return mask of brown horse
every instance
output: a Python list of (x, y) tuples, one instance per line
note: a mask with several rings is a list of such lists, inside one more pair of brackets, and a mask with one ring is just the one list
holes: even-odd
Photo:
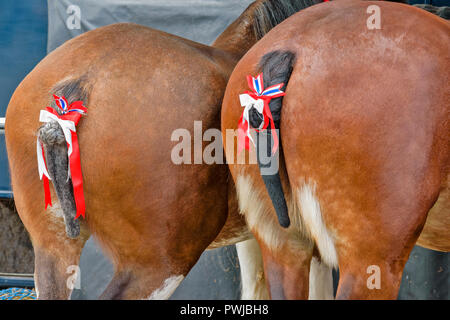
[[(195, 151), (200, 147), (200, 157), (207, 142), (195, 146), (194, 121), (202, 121), (202, 129), (219, 128), (221, 103), (229, 75), (241, 56), (272, 27), (300, 9), (321, 1), (264, 0), (255, 2), (219, 36), (212, 46), (206, 46), (156, 30), (133, 24), (117, 24), (93, 30), (67, 42), (42, 60), (17, 88), (8, 106), (6, 118), (6, 141), (16, 206), (23, 222), (31, 237), (35, 252), (35, 274), (36, 288), (41, 299), (69, 298), (71, 291), (66, 285), (67, 271), (71, 265), (77, 265), (83, 245), (92, 233), (114, 262), (115, 276), (101, 297), (108, 299), (168, 298), (206, 249), (215, 248), (251, 238), (243, 217), (238, 212), (234, 186), (226, 164), (193, 163), (198, 155)], [(66, 145), (59, 135), (58, 126), (42, 127), (38, 136), (44, 144), (50, 174), (55, 185), (51, 188), (53, 206), (44, 211), (44, 193), (37, 169), (35, 140), (39, 125), (39, 111), (50, 104), (52, 94), (66, 97), (69, 101), (82, 100), (89, 110), (77, 127), (80, 149), (86, 207), (86, 220), (74, 220), (73, 192), (61, 172), (67, 173)], [(182, 157), (188, 159), (185, 163), (175, 164), (171, 158), (175, 142), (170, 141), (175, 129), (188, 129), (188, 142), (195, 147)], [(238, 248), (240, 253), (258, 250), (254, 244), (246, 242)], [(256, 264), (242, 279), (252, 278), (251, 274), (262, 273)]]
[[(274, 119), (279, 118), (281, 149), (278, 192), (266, 187), (256, 164), (236, 164), (236, 142), (224, 139), (227, 160), (236, 186), (240, 208), (262, 249), (266, 277), (272, 298), (307, 298), (310, 261), (319, 259), (331, 267), (339, 267), (340, 275), (337, 299), (396, 299), (404, 266), (415, 243), (434, 250), (450, 251), (450, 176), (450, 122), (449, 113), (450, 23), (425, 11), (407, 5), (383, 2), (339, 1), (313, 6), (294, 15), (273, 29), (242, 58), (232, 73), (225, 94), (222, 111), (222, 131), (236, 129), (242, 110), (238, 96), (248, 90), (246, 76), (264, 72), (264, 87), (284, 81), (286, 96), (271, 100), (270, 107)], [(286, 228), (281, 227), (277, 219), (281, 204), (270, 199), (283, 199), (272, 193), (284, 194), (291, 224)], [(369, 28), (368, 18), (378, 9), (381, 20), (380, 28)]]

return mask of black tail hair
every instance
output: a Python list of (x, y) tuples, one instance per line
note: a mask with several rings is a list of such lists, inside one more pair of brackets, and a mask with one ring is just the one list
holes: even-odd
[(273, 28), (280, 23), (292, 15), (301, 10), (322, 2), (322, 0), (265, 0), (256, 4), (254, 15), (253, 27), (255, 36), (257, 40), (261, 39), (266, 34)]
[[(272, 148), (273, 144), (271, 130), (265, 130), (257, 133), (257, 146), (268, 146), (257, 150), (257, 159), (261, 175), (277, 214), (278, 220), (281, 226), (287, 228), (290, 224), (287, 206), (278, 169), (275, 173), (267, 171), (271, 173), (264, 172), (268, 167), (273, 167), (274, 161), (278, 161), (278, 154), (281, 149), (281, 140), (276, 155), (272, 155)], [(263, 56), (259, 65), (263, 73), (263, 79), (264, 87), (268, 87), (280, 83), (284, 83), (282, 90), (284, 91), (290, 78), (295, 60), (295, 54), (289, 51), (273, 51)], [(279, 129), (283, 97), (279, 97), (271, 100), (269, 104), (270, 111), (271, 111), (276, 129)], [(254, 128), (258, 128), (262, 120), (260, 115), (253, 107), (249, 113), (249, 118), (250, 125)], [(268, 163), (262, 162), (263, 155), (265, 159), (269, 159)]]
[(444, 19), (449, 20), (450, 20), (450, 8), (449, 6), (445, 6), (439, 7), (427, 4), (416, 4), (412, 6), (414, 6), (420, 8), (436, 15)]

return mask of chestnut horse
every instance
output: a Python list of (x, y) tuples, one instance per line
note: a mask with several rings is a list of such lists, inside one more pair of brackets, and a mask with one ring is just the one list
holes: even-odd
[[(188, 143), (194, 145), (194, 121), (202, 121), (202, 129), (220, 128), (220, 110), (225, 87), (233, 68), (244, 53), (275, 25), (297, 11), (321, 1), (266, 0), (255, 2), (219, 36), (212, 46), (207, 46), (156, 30), (133, 24), (117, 24), (93, 30), (67, 42), (43, 59), (17, 88), (8, 106), (6, 117), (6, 141), (16, 208), (32, 240), (35, 253), (35, 281), (39, 299), (69, 298), (71, 291), (66, 285), (68, 267), (77, 264), (85, 242), (92, 233), (112, 259), (116, 273), (101, 298), (107, 299), (168, 298), (205, 250), (231, 244), (251, 238), (243, 217), (238, 211), (234, 186), (226, 164), (190, 163), (199, 155), (189, 151), (187, 163), (175, 164), (171, 158), (175, 142), (170, 141), (175, 129), (186, 129), (190, 135)], [(82, 100), (88, 111), (77, 127), (81, 157), (86, 208), (86, 219), (73, 220), (74, 212), (73, 192), (63, 173), (67, 173), (67, 147), (57, 127), (50, 124), (39, 128), (39, 112), (51, 103), (52, 94), (66, 97), (69, 101)], [(44, 211), (44, 191), (38, 174), (35, 145), (37, 131), (45, 150), (48, 168), (54, 184), (51, 188), (53, 206)], [(256, 274), (263, 280), (261, 267), (254, 263), (243, 277), (261, 288), (259, 297), (265, 297), (263, 281), (258, 285), (254, 280)], [(245, 241), (238, 249), (239, 254), (247, 252), (258, 256), (258, 246)]]
[[(297, 13), (274, 28), (243, 57), (234, 70), (227, 85), (222, 110), (222, 134), (228, 129), (236, 129), (243, 109), (238, 96), (248, 90), (246, 76), (263, 73), (264, 87), (283, 82), (286, 95), (271, 101), (269, 106), (280, 135), (280, 161), (278, 175), (282, 182), (276, 187), (266, 188), (257, 164), (236, 164), (236, 142), (224, 139), (226, 156), (237, 189), (239, 205), (262, 251), (265, 271), (271, 298), (307, 298), (310, 261), (320, 260), (330, 267), (339, 267), (340, 275), (337, 299), (396, 299), (403, 269), (414, 244), (441, 251), (450, 251), (450, 176), (450, 120), (449, 115), (450, 93), (450, 23), (421, 9), (394, 3), (350, 0), (320, 4)], [(378, 9), (382, 23), (379, 28), (369, 28), (368, 19)], [(276, 218), (282, 210), (279, 199), (286, 200), (289, 220)], [(250, 115), (250, 125), (256, 129), (262, 121)]]

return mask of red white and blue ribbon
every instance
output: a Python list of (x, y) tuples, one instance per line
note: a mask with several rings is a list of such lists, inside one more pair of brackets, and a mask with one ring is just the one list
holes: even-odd
[[(67, 179), (72, 178), (74, 197), (77, 211), (75, 219), (81, 216), (85, 217), (85, 204), (83, 190), (83, 185), (79, 150), (78, 139), (76, 132), (76, 127), (82, 115), (86, 114), (87, 110), (82, 101), (76, 101), (69, 105), (65, 97), (61, 97), (53, 95), (56, 104), (59, 110), (59, 114), (55, 109), (48, 107), (40, 112), (40, 122), (45, 122), (56, 121), (60, 126), (64, 134), (68, 149), (68, 155), (69, 163)], [(45, 199), (45, 210), (48, 205), (52, 206), (49, 185), (50, 176), (48, 172), (45, 160), (44, 149), (38, 137), (37, 142), (37, 153), (39, 177), (43, 180)]]
[(270, 99), (283, 96), (286, 94), (281, 89), (284, 84), (282, 83), (276, 84), (264, 89), (263, 80), (263, 73), (260, 73), (257, 77), (247, 76), (247, 81), (249, 86), (252, 91), (247, 91), (239, 96), (240, 102), (244, 110), (239, 120), (238, 127), (238, 155), (244, 148), (249, 150), (249, 144), (250, 140), (256, 146), (252, 138), (250, 133), (249, 112), (253, 106), (261, 116), (262, 121), (259, 128), (255, 128), (257, 131), (264, 130), (270, 125), (272, 131), (272, 135), (274, 139), (274, 144), (272, 150), (273, 155), (278, 147), (278, 140), (272, 115), (269, 106)]

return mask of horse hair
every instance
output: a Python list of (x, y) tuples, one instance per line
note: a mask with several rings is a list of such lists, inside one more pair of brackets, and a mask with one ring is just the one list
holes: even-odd
[[(87, 83), (87, 76), (83, 76), (76, 79), (63, 80), (63, 81), (59, 83), (54, 86), (51, 92), (56, 95), (60, 96), (64, 96), (67, 100), (69, 104), (75, 101), (81, 100), (85, 104), (87, 104), (88, 90), (84, 84)], [(53, 98), (51, 100), (51, 107), (57, 111), (60, 114), (59, 108), (57, 107), (55, 102)]]
[[(293, 69), (293, 65), (295, 62), (295, 54), (289, 51), (273, 51), (264, 55), (259, 63), (259, 67), (263, 73), (263, 83), (265, 88), (266, 88), (279, 83), (284, 83), (284, 87), (280, 88), (284, 91)], [(276, 128), (279, 128), (279, 124), (281, 113), (282, 101), (282, 97), (271, 99), (269, 105), (270, 111), (271, 111)], [(255, 108), (252, 108), (249, 113), (250, 123), (253, 128), (258, 128), (262, 120)]]
[(255, 9), (253, 27), (255, 36), (257, 40), (261, 39), (266, 34), (277, 25), (295, 13), (313, 5), (322, 2), (322, 0), (265, 0), (258, 5)]
[[(261, 175), (278, 217), (279, 224), (283, 227), (287, 228), (290, 224), (289, 215), (279, 173), (278, 171), (274, 174), (264, 174), (265, 168), (272, 167), (273, 161), (278, 161), (278, 154), (272, 155), (272, 137), (271, 130), (265, 130), (261, 132), (257, 132), (257, 147), (267, 146), (265, 150), (258, 150), (257, 155), (257, 160)], [(268, 87), (280, 83), (284, 83), (283, 89), (285, 89), (291, 75), (295, 61), (295, 54), (289, 51), (273, 51), (263, 56), (259, 65), (263, 73), (263, 79), (264, 87)], [(283, 97), (279, 97), (271, 100), (268, 107), (271, 111), (276, 129), (279, 129)], [(250, 125), (254, 128), (258, 128), (262, 120), (255, 108), (251, 108), (249, 114), (249, 118)], [(265, 158), (271, 159), (268, 164), (262, 163), (261, 158), (261, 152), (266, 152)], [(267, 139), (263, 145), (259, 142), (263, 139)], [(281, 142), (278, 149), (281, 150)]]
[[(78, 220), (75, 220), (76, 212), (76, 206), (74, 198), (72, 182), (71, 179), (67, 179), (69, 162), (67, 153), (68, 151), (63, 131), (56, 121), (50, 121), (39, 128), (37, 134), (40, 141), (43, 144), (48, 172), (52, 180), (55, 191), (60, 203), (66, 228), (66, 234), (71, 238), (76, 238), (80, 233), (80, 225)], [(75, 101), (82, 100), (86, 105), (88, 93), (85, 87), (83, 86), (84, 78), (72, 80), (67, 80), (57, 84), (51, 91), (58, 96), (64, 96), (70, 104)], [(52, 99), (51, 106), (59, 113), (59, 109)]]
[(416, 4), (412, 6), (414, 6), (420, 8), (436, 15), (444, 19), (449, 20), (450, 20), (450, 7), (446, 6), (439, 7), (430, 5), (428, 4)]

